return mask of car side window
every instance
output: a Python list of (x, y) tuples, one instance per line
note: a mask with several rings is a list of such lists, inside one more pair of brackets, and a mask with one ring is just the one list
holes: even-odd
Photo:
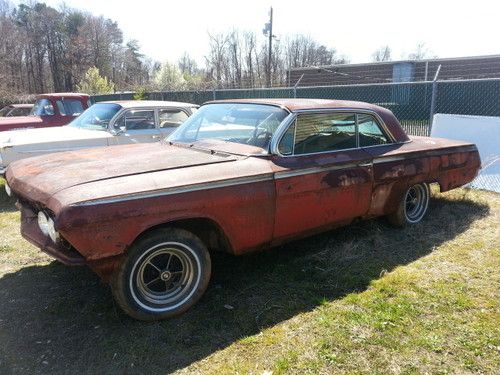
[(15, 108), (8, 114), (11, 116), (21, 116), (25, 115), (25, 110), (22, 108)]
[(182, 124), (189, 116), (183, 111), (179, 109), (160, 109), (159, 112), (159, 128), (175, 128)]
[(80, 115), (83, 111), (83, 107), (81, 101), (79, 100), (71, 99), (67, 99), (65, 100), (57, 100), (56, 103), (57, 106), (60, 114), (64, 116), (76, 116)]
[(358, 121), (359, 143), (360, 147), (364, 147), (384, 144), (391, 143), (388, 137), (382, 130), (375, 118), (373, 116), (365, 114), (358, 114)]
[(289, 126), (289, 127), (283, 136), (279, 144), (278, 148), (279, 152), (283, 155), (292, 155), (294, 150), (294, 146), (295, 128), (296, 122), (294, 122), (293, 125)]
[(355, 114), (349, 113), (322, 113), (318, 114), (302, 114), (298, 115), (295, 125), (295, 134), (293, 148), (294, 155), (316, 153), (354, 148), (356, 147), (356, 118)]
[(136, 130), (155, 129), (155, 121), (154, 110), (129, 110), (122, 115), (115, 123), (114, 126), (117, 130), (124, 127), (127, 131), (130, 130)]

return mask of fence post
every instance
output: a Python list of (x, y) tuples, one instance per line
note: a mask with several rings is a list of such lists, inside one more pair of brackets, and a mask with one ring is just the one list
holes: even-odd
[(433, 117), (435, 113), (436, 107), (437, 96), (438, 86), (438, 76), (441, 68), (441, 64), (440, 64), (437, 69), (434, 78), (432, 82), (432, 92), (431, 99), (430, 114), (428, 132), (428, 136), (430, 136), (432, 127)]
[(216, 100), (216, 90), (214, 87), (213, 92), (213, 100)]
[(297, 98), (297, 87), (304, 76), (304, 75), (303, 73), (299, 79), (298, 79), (293, 88), (294, 96), (294, 98)]

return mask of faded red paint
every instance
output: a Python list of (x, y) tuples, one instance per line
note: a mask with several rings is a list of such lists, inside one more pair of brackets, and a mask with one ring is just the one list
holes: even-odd
[(72, 121), (76, 116), (62, 115), (60, 112), (56, 102), (62, 99), (72, 99), (80, 101), (84, 110), (88, 108), (89, 99), (89, 95), (84, 94), (66, 93), (52, 93), (50, 94), (43, 94), (37, 95), (36, 99), (46, 99), (50, 101), (54, 110), (54, 115), (34, 116), (21, 116), (0, 118), (0, 131), (5, 131), (24, 128), (37, 128), (61, 126), (65, 125)]
[[(438, 182), (444, 191), (470, 182), (476, 175), (480, 166), (479, 155), (474, 145), (456, 141), (421, 137), (407, 138), (391, 112), (375, 106), (349, 102), (289, 100), (246, 101), (279, 105), (291, 110), (314, 108), (355, 108), (375, 110), (400, 143), (373, 147), (298, 157), (263, 156), (262, 149), (251, 146), (206, 140), (203, 147), (241, 155), (214, 153), (168, 144), (141, 144), (46, 155), (13, 163), (6, 174), (9, 185), (21, 201), (23, 235), (45, 251), (68, 264), (86, 263), (107, 280), (128, 248), (142, 233), (155, 226), (187, 219), (207, 219), (222, 231), (230, 253), (241, 254), (264, 248), (336, 226), (347, 224), (357, 218), (367, 218), (393, 213), (409, 185), (421, 182)], [(40, 208), (54, 214), (57, 229), (70, 247), (50, 244), (33, 223), (33, 217)], [(160, 189), (166, 196), (139, 196), (144, 193), (158, 193)], [(104, 200), (101, 204), (85, 205), (80, 204)], [(254, 181), (236, 184), (227, 182), (248, 180)], [(113, 201), (118, 198), (127, 200)]]

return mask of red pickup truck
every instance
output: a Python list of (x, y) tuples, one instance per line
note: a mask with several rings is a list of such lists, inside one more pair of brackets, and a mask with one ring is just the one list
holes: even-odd
[(51, 93), (38, 95), (30, 115), (26, 116), (0, 118), (0, 131), (4, 131), (25, 128), (33, 128), (50, 127), (66, 125), (90, 106), (89, 95), (72, 93)]

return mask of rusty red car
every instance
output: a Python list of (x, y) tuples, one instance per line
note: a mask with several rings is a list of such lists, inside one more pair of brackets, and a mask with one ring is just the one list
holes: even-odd
[(210, 102), (203, 106), (162, 143), (129, 145), (41, 156), (16, 162), (7, 169), (6, 177), (8, 193), (16, 197), (21, 211), (21, 232), (25, 239), (67, 265), (87, 265), (110, 284), (116, 301), (127, 314), (141, 320), (161, 319), (184, 312), (199, 300), (207, 287), (211, 273), (211, 253), (219, 250), (238, 255), (275, 246), (294, 239), (350, 223), (354, 220), (386, 216), (395, 226), (414, 225), (422, 220), (428, 208), (430, 183), (437, 183), (443, 192), (463, 185), (474, 179), (480, 167), (479, 155), (475, 144), (443, 139), (407, 136), (390, 110), (373, 105), (357, 102), (305, 99), (263, 99)]
[(65, 125), (69, 123), (90, 106), (90, 98), (88, 94), (70, 93), (49, 93), (37, 95), (35, 104), (32, 107), (30, 114), (25, 116), (7, 117), (0, 117), (0, 131), (5, 131), (17, 129), (52, 127)]

